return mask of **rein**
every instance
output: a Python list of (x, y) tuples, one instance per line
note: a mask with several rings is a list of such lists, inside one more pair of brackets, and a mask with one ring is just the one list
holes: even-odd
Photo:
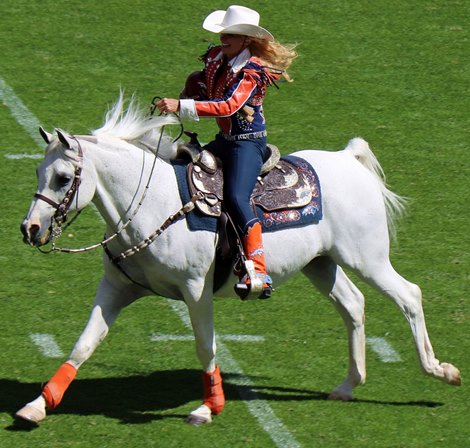
[[(159, 150), (163, 136), (164, 130), (164, 125), (161, 130), (158, 142), (156, 147), (151, 147), (143, 142), (139, 143), (155, 152), (155, 155), (148, 179), (141, 197), (136, 207), (126, 222), (112, 235), (95, 244), (80, 248), (66, 248), (56, 247), (55, 242), (62, 234), (62, 225), (67, 221), (67, 215), (75, 195), (78, 202), (78, 192), (81, 180), (83, 153), (80, 142), (73, 136), (78, 145), (78, 151), (80, 163), (76, 168), (73, 181), (63, 200), (59, 203), (41, 194), (36, 193), (35, 197), (47, 203), (57, 210), (53, 217), (51, 237), (51, 249), (47, 251), (37, 247), (43, 253), (57, 252), (72, 253), (81, 253), (93, 250), (102, 247), (115, 265), (150, 245), (160, 234), (181, 217), (193, 210), (195, 206), (195, 202), (202, 199), (203, 194), (199, 193), (191, 197), (190, 201), (174, 214), (169, 217), (164, 223), (149, 236), (136, 245), (116, 256), (111, 256), (107, 245), (124, 231), (131, 223), (141, 207), (146, 197), (155, 168)], [(77, 214), (71, 222), (79, 215)]]
[(105, 237), (101, 242), (81, 248), (59, 248), (55, 246), (55, 239), (59, 238), (62, 234), (61, 223), (57, 223), (54, 215), (52, 238), (52, 246), (51, 250), (47, 252), (81, 253), (96, 249), (100, 247), (103, 247), (118, 236), (129, 226), (141, 207), (145, 199), (150, 186), (150, 184), (158, 157), (158, 154), (163, 136), (164, 128), (163, 126), (159, 137), (158, 143), (156, 148), (151, 147), (142, 142), (143, 145), (154, 151), (155, 155), (148, 179), (141, 197), (136, 207), (128, 219), (114, 234), (107, 238)]
[[(154, 171), (158, 157), (159, 150), (163, 136), (165, 126), (162, 126), (157, 146), (153, 147), (142, 141), (138, 142), (155, 153), (155, 157), (150, 172), (148, 180), (141, 197), (136, 207), (126, 222), (112, 235), (106, 238), (106, 234), (101, 242), (81, 248), (64, 248), (56, 247), (55, 241), (61, 237), (63, 230), (62, 225), (67, 221), (67, 214), (74, 198), (77, 197), (77, 210), (78, 208), (78, 192), (81, 180), (83, 153), (80, 143), (76, 137), (72, 137), (78, 144), (79, 165), (75, 168), (74, 178), (71, 186), (65, 195), (64, 199), (59, 203), (39, 193), (34, 194), (36, 198), (47, 203), (57, 210), (52, 219), (51, 242), (51, 249), (47, 251), (38, 247), (38, 250), (43, 253), (59, 252), (70, 253), (80, 253), (90, 251), (102, 247), (113, 265), (125, 276), (133, 283), (157, 294), (156, 292), (132, 278), (124, 269), (121, 264), (123, 260), (136, 254), (147, 247), (170, 226), (178, 221), (180, 218), (189, 213), (195, 208), (195, 203), (205, 197), (205, 194), (201, 192), (194, 194), (187, 203), (182, 206), (177, 212), (166, 219), (161, 226), (140, 242), (132, 247), (115, 256), (113, 256), (108, 247), (108, 243), (115, 239), (118, 236), (129, 226), (140, 209), (146, 197)], [(157, 97), (152, 100), (152, 105), (151, 116), (155, 111)], [(184, 130), (182, 123), (181, 126), (181, 133), (172, 141), (175, 142), (180, 138)], [(77, 218), (81, 211), (78, 210), (76, 216), (67, 224), (69, 225)]]

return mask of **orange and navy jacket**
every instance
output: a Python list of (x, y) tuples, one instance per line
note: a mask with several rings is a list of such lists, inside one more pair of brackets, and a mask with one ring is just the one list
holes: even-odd
[[(266, 92), (266, 88), (281, 77), (277, 71), (265, 67), (259, 59), (252, 56), (247, 48), (225, 65), (221, 46), (211, 47), (202, 58), (205, 64), (202, 74), (205, 84), (207, 94), (205, 99), (180, 99), (180, 118), (198, 120), (202, 117), (215, 117), (221, 132), (224, 136), (235, 137), (250, 134), (260, 135), (266, 133), (266, 125), (262, 105)], [(247, 119), (247, 110), (251, 118)]]

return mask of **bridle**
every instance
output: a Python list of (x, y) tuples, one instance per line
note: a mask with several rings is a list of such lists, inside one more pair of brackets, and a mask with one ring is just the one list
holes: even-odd
[(62, 234), (62, 225), (66, 222), (69, 209), (76, 196), (78, 201), (78, 191), (81, 181), (83, 158), (83, 152), (79, 140), (75, 137), (71, 137), (78, 143), (78, 149), (79, 163), (75, 169), (74, 178), (70, 187), (66, 193), (62, 201), (58, 203), (46, 196), (38, 193), (34, 194), (36, 198), (47, 203), (57, 210), (52, 219), (51, 249), (46, 251), (38, 247), (39, 250), (44, 253), (56, 252), (75, 253), (80, 253), (103, 247), (110, 260), (123, 273), (130, 278), (122, 269), (120, 262), (146, 248), (162, 233), (170, 226), (194, 209), (196, 202), (203, 199), (204, 194), (199, 192), (192, 196), (189, 201), (180, 208), (177, 212), (166, 219), (162, 225), (146, 238), (137, 244), (115, 256), (111, 254), (107, 244), (121, 234), (131, 223), (142, 205), (150, 186), (164, 130), (163, 127), (156, 147), (151, 147), (143, 142), (139, 142), (156, 153), (146, 186), (140, 199), (136, 207), (127, 220), (114, 234), (108, 237), (105, 236), (101, 242), (85, 247), (72, 249), (56, 247), (55, 242)]
[(74, 199), (76, 197), (78, 206), (78, 190), (81, 182), (81, 178), (83, 159), (83, 151), (79, 141), (75, 137), (71, 137), (77, 142), (78, 148), (78, 163), (75, 168), (74, 176), (70, 187), (61, 202), (59, 203), (46, 196), (39, 193), (35, 193), (34, 197), (47, 203), (56, 209), (52, 222), (53, 236), (52, 234), (53, 239), (60, 237), (62, 232), (62, 226), (67, 220), (69, 210)]
[[(204, 193), (200, 192), (193, 195), (188, 202), (181, 207), (178, 211), (166, 219), (163, 224), (142, 241), (117, 255), (112, 255), (107, 244), (121, 234), (131, 223), (142, 205), (150, 186), (164, 132), (164, 125), (161, 130), (157, 146), (153, 147), (142, 141), (140, 143), (155, 153), (155, 157), (150, 172), (148, 180), (137, 206), (126, 221), (117, 229), (113, 235), (106, 237), (106, 234), (101, 242), (81, 248), (61, 248), (55, 246), (55, 240), (61, 237), (63, 229), (62, 226), (67, 220), (67, 216), (73, 200), (76, 198), (78, 208), (78, 192), (81, 182), (81, 178), (83, 162), (83, 151), (79, 141), (74, 135), (70, 137), (77, 142), (78, 148), (78, 163), (76, 166), (71, 186), (64, 196), (63, 200), (59, 203), (40, 193), (36, 193), (34, 197), (47, 203), (56, 209), (51, 224), (51, 250), (44, 250), (37, 246), (37, 249), (43, 253), (57, 252), (74, 253), (81, 253), (102, 247), (113, 265), (132, 282), (139, 286), (150, 291), (155, 292), (148, 287), (139, 283), (128, 274), (120, 264), (123, 260), (136, 254), (150, 245), (160, 235), (169, 227), (194, 209), (196, 202), (204, 199)], [(156, 101), (160, 97), (156, 97), (152, 100), (151, 117), (154, 113), (156, 108)], [(181, 121), (181, 130), (179, 134), (173, 141), (174, 143), (180, 138), (184, 131)], [(80, 212), (79, 209), (76, 215), (69, 223), (69, 225), (73, 222)]]
[[(56, 209), (53, 219), (52, 234), (53, 246), (52, 250), (57, 250), (54, 246), (54, 240), (60, 237), (62, 233), (62, 226), (67, 220), (67, 215), (74, 198), (77, 194), (77, 203), (78, 201), (78, 190), (81, 182), (81, 178), (83, 158), (83, 151), (79, 141), (76, 137), (71, 136), (77, 142), (78, 148), (78, 156), (79, 162), (75, 169), (74, 177), (71, 185), (60, 204), (46, 196), (39, 193), (35, 193), (34, 197), (47, 203)], [(158, 144), (156, 149), (142, 142), (142, 144), (155, 153), (155, 159), (157, 158), (160, 145), (163, 135), (164, 127), (162, 127)], [(150, 116), (152, 117), (156, 110), (156, 101), (162, 98), (156, 95), (152, 100), (150, 108)], [(115, 235), (98, 244), (89, 248), (95, 248), (103, 245), (113, 239), (116, 235)], [(181, 129), (179, 135), (172, 141), (175, 142), (180, 139), (184, 131), (183, 125), (180, 120)], [(116, 234), (119, 234), (130, 222), (135, 215), (137, 209), (129, 220)], [(89, 250), (88, 248), (75, 250), (60, 249), (60, 251), (68, 252)], [(138, 207), (139, 208), (148, 188), (150, 182), (150, 178), (143, 195)], [(155, 160), (151, 172), (150, 177), (152, 176), (155, 164)]]

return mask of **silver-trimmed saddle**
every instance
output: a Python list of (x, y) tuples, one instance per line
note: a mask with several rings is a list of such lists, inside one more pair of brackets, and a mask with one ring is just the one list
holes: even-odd
[[(308, 205), (312, 199), (312, 189), (306, 176), (302, 171), (298, 171), (292, 164), (280, 158), (280, 152), (276, 146), (268, 144), (271, 155), (263, 166), (257, 183), (252, 193), (251, 200), (253, 206), (257, 206), (268, 212), (297, 208)], [(203, 213), (209, 216), (220, 217), (222, 212), (223, 192), (223, 175), (221, 161), (210, 152), (202, 148), (198, 143), (194, 143), (192, 135), (192, 142), (178, 145), (178, 156), (189, 156), (191, 161), (188, 165), (187, 177), (191, 196), (201, 191), (203, 199), (197, 201), (196, 206)]]

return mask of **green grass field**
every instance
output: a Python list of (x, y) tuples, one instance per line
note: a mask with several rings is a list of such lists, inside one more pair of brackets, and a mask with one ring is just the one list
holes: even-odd
[[(101, 125), (106, 108), (117, 99), (120, 87), (146, 105), (155, 96), (177, 96), (187, 74), (200, 67), (197, 58), (215, 38), (200, 27), (208, 11), (227, 8), (230, 2), (165, 1), (13, 0), (0, 5), (1, 184), (0, 387), (0, 446), (22, 448), (35, 446), (60, 447), (264, 447), (285, 446), (318, 447), (470, 447), (467, 378), (470, 367), (468, 352), (470, 330), (469, 145), (470, 119), (470, 3), (462, 0), (310, 1), (261, 0), (245, 4), (261, 12), (262, 24), (283, 42), (297, 42), (299, 55), (290, 72), (295, 82), (270, 91), (265, 108), (271, 140), (285, 152), (304, 148), (342, 149), (352, 137), (360, 135), (368, 141), (381, 162), (392, 190), (410, 198), (409, 213), (401, 224), (391, 257), (398, 271), (422, 288), (429, 332), (438, 358), (458, 365), (464, 378), (462, 388), (451, 387), (424, 376), (419, 369), (407, 322), (393, 305), (359, 282), (367, 298), (367, 335), (385, 338), (400, 356), (401, 362), (384, 363), (376, 353), (368, 349), (368, 380), (351, 403), (330, 402), (324, 398), (345, 376), (347, 364), (346, 333), (339, 315), (300, 276), (278, 289), (271, 301), (250, 303), (216, 299), (216, 325), (219, 335), (250, 335), (263, 337), (257, 342), (223, 341), (221, 359), (228, 405), (213, 424), (195, 429), (182, 420), (201, 400), (200, 369), (191, 340), (151, 341), (152, 334), (185, 336), (191, 334), (170, 303), (162, 298), (146, 297), (123, 312), (104, 343), (80, 371), (59, 409), (50, 415), (39, 428), (26, 431), (13, 425), (12, 413), (36, 396), (72, 347), (86, 322), (101, 273), (101, 253), (43, 255), (22, 243), (19, 226), (34, 193), (37, 159), (10, 156), (41, 153), (36, 134), (32, 137), (33, 116), (49, 131), (58, 126), (72, 133), (86, 133)], [(64, 238), (75, 247), (100, 240), (103, 226), (92, 210), (86, 210)], [(257, 406), (253, 393), (271, 409), (295, 444), (284, 443), (262, 428), (248, 406)], [(32, 342), (30, 334), (52, 334), (64, 355), (54, 358), (44, 356)], [(213, 122), (193, 126), (205, 142), (216, 132)], [(252, 385), (240, 388), (240, 373), (226, 360), (235, 360)], [(26, 108), (13, 114), (9, 87)]]

